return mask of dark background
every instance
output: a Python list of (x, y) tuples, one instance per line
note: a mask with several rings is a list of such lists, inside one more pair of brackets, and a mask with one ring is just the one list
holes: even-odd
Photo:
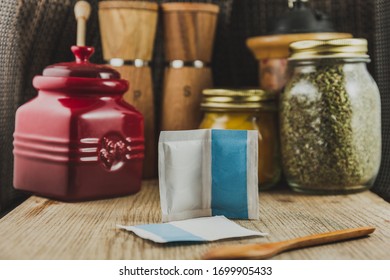
[[(15, 110), (37, 94), (32, 85), (32, 77), (41, 73), (44, 67), (57, 62), (74, 60), (69, 48), (76, 42), (76, 24), (73, 12), (74, 0), (0, 0), (0, 7), (0, 168), (0, 213), (14, 206), (26, 196), (15, 191), (12, 186), (13, 161), (12, 148)], [(202, 2), (219, 4), (221, 11), (219, 17), (213, 53), (212, 67), (215, 87), (245, 87), (258, 85), (257, 64), (244, 43), (248, 37), (266, 34), (272, 22), (281, 17), (287, 8), (287, 0), (236, 0), (184, 1), (162, 1), (156, 2)], [(383, 150), (382, 166), (373, 190), (390, 202), (390, 133), (389, 129), (390, 113), (390, 38), (390, 0), (311, 0), (311, 6), (324, 12), (331, 16), (337, 31), (351, 33), (356, 37), (368, 38), (372, 62), (369, 66), (370, 71), (375, 78), (380, 88), (382, 101)], [(161, 20), (159, 20), (152, 67), (157, 111), (159, 107), (163, 77), (164, 57), (163, 53)], [(98, 0), (90, 0), (92, 7), (92, 13), (87, 25), (87, 44), (97, 48), (91, 61), (103, 64), (97, 12)]]

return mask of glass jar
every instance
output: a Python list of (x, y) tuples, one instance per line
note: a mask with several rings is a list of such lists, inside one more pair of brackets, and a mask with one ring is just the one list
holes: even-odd
[(260, 190), (268, 189), (276, 184), (280, 177), (281, 170), (279, 162), (279, 146), (278, 139), (277, 116), (276, 95), (272, 93), (267, 93), (259, 89), (249, 90), (208, 89), (203, 91), (203, 99), (201, 107), (204, 112), (203, 120), (199, 128), (224, 129), (259, 130), (258, 178)]
[(294, 191), (319, 194), (356, 192), (370, 188), (373, 184), (379, 170), (381, 155), (381, 116), (380, 97), (378, 87), (366, 68), (369, 57), (367, 53), (367, 41), (363, 39), (341, 39), (324, 41), (314, 40), (296, 42), (290, 45), (292, 53), (288, 63), (294, 73), (280, 99), (280, 129), (283, 171), (289, 184)]

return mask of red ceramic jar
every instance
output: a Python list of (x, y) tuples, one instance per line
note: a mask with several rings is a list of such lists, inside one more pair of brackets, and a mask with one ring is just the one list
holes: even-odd
[(67, 201), (105, 198), (135, 193), (140, 190), (144, 150), (143, 117), (137, 110), (123, 101), (122, 94), (128, 90), (128, 82), (121, 79), (118, 72), (108, 67), (89, 63), (88, 59), (95, 49), (91, 47), (75, 47), (71, 48), (76, 57), (76, 62), (55, 64), (44, 69), (43, 75), (34, 77), (33, 84), (39, 92), (38, 96), (17, 109), (14, 138), (14, 185), (16, 189), (28, 191), (44, 196)]

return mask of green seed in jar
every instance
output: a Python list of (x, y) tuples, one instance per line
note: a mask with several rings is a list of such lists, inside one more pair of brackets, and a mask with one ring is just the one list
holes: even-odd
[[(337, 189), (355, 185), (364, 184), (371, 178), (367, 178), (367, 174), (372, 174), (372, 169), (376, 169), (377, 161), (372, 159), (366, 148), (360, 147), (370, 147), (370, 141), (374, 143), (370, 137), (357, 137), (352, 125), (353, 107), (346, 86), (346, 79), (342, 64), (316, 66), (318, 67), (314, 71), (300, 73), (294, 76), (286, 90), (291, 92), (288, 98), (282, 98), (281, 107), (281, 133), (283, 165), (288, 178), (297, 184), (307, 184), (316, 189)], [(372, 151), (376, 151), (378, 147), (373, 144)], [(307, 94), (310, 90), (314, 94)], [(300, 94), (303, 90), (306, 94)], [(375, 152), (371, 153), (376, 156)]]

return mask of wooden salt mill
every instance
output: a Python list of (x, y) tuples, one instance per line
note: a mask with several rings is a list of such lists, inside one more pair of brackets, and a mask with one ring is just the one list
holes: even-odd
[(201, 93), (203, 89), (212, 87), (212, 73), (209, 66), (211, 59), (218, 12), (220, 8), (216, 5), (201, 3), (166, 3), (161, 5), (163, 13), (165, 58), (167, 62), (167, 66), (165, 70), (163, 93), (161, 130), (182, 130), (198, 128), (201, 120), (201, 113), (200, 109), (201, 97)]
[(157, 149), (154, 104), (153, 84), (151, 74), (151, 69), (149, 65), (152, 58), (155, 34), (156, 30), (158, 5), (155, 3), (140, 1), (103, 1), (99, 3), (99, 18), (104, 60), (120, 73), (122, 78), (128, 80), (130, 84), (130, 88), (124, 95), (124, 100), (132, 105), (142, 113), (144, 117), (145, 133), (145, 156), (143, 174), (143, 178), (155, 178), (157, 175)]

